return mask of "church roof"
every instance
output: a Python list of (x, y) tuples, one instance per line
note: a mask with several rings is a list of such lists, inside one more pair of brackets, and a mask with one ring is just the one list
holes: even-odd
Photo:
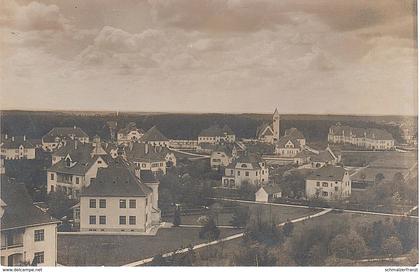
[(302, 132), (300, 131), (296, 128), (288, 128), (290, 129), (286, 129), (285, 134), (285, 136), (290, 136), (295, 138), (296, 139), (303, 139), (305, 138)]
[(300, 147), (300, 143), (298, 142), (296, 138), (289, 136), (282, 136), (277, 143), (277, 146), (281, 148), (285, 148), (286, 144), (290, 141), (294, 146), (294, 148), (298, 148)]
[(257, 127), (256, 135), (258, 139), (266, 135), (273, 135), (274, 131), (273, 130), (272, 125), (268, 124), (269, 123), (265, 123)]

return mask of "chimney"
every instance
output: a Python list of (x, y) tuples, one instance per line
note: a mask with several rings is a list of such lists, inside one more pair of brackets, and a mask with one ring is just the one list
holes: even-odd
[(14, 136), (12, 136), (11, 140), (12, 138), (12, 143), (14, 140)]
[(26, 141), (26, 135), (23, 136), (23, 141)]
[(74, 125), (73, 129), (76, 130), (76, 125)]
[(145, 145), (145, 154), (148, 154), (149, 152), (149, 147), (147, 143)]
[(74, 146), (75, 149), (77, 149), (78, 145), (78, 141), (76, 139)]
[(8, 139), (8, 134), (6, 132), (5, 137), (5, 139)]

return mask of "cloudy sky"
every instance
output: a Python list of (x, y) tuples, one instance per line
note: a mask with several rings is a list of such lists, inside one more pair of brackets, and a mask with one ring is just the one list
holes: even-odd
[(1, 108), (7, 109), (101, 110), (195, 112), (271, 112), (277, 106), (280, 113), (401, 114), (415, 114), (417, 110), (417, 45), (415, 1), (393, 0), (211, 0), (59, 0), (27, 1), (0, 0), (0, 44)]

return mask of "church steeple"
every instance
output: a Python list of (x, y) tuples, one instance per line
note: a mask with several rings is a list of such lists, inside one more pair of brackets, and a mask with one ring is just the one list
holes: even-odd
[(273, 125), (272, 123), (274, 135), (273, 136), (273, 141), (276, 142), (279, 140), (280, 136), (280, 116), (277, 109), (276, 107), (274, 114), (273, 115)]

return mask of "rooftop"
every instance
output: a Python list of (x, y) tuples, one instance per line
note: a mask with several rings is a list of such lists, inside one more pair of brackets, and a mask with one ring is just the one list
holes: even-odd
[(142, 136), (141, 141), (145, 142), (162, 141), (168, 141), (168, 138), (161, 133), (156, 126), (154, 126), (151, 128)]
[(312, 174), (307, 177), (308, 180), (333, 181), (342, 181), (345, 174), (347, 171), (342, 167), (329, 165), (315, 170)]

